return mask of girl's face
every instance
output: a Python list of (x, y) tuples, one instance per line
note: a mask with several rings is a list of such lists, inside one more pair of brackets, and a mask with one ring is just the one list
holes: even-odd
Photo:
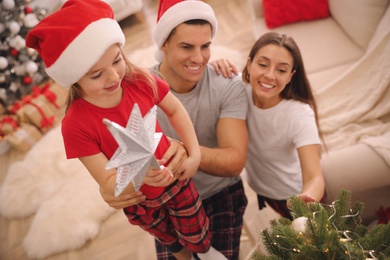
[(252, 61), (248, 60), (247, 68), (250, 75), (250, 83), (252, 87), (253, 99), (254, 104), (258, 107), (264, 109), (272, 107), (278, 104), (283, 98), (279, 95), (290, 81), (295, 71), (292, 71), (293, 67), (293, 58), (289, 51), (283, 47), (272, 44), (268, 44), (259, 49)]
[(83, 99), (95, 105), (102, 107), (111, 107), (119, 104), (122, 94), (121, 82), (125, 74), (126, 66), (123, 58), (121, 54), (120, 48), (117, 44), (113, 44), (90, 70), (77, 82), (83, 92)]

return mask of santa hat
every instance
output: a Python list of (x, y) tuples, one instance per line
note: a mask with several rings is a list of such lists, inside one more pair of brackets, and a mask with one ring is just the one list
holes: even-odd
[(154, 40), (157, 45), (158, 49), (155, 54), (155, 57), (158, 62), (161, 62), (163, 58), (163, 54), (161, 48), (170, 34), (174, 28), (183, 23), (190, 20), (199, 19), (208, 21), (211, 25), (212, 29), (212, 36), (213, 38), (218, 28), (217, 20), (213, 10), (209, 5), (201, 1), (197, 0), (160, 0), (159, 8), (158, 11), (157, 24), (153, 33)]
[(117, 43), (122, 47), (125, 42), (125, 37), (119, 25), (115, 19), (111, 7), (105, 2), (98, 0), (67, 0), (61, 9), (41, 20), (39, 24), (29, 31), (26, 38), (26, 45), (37, 50), (45, 64), (47, 74), (61, 85), (65, 87), (69, 87), (81, 79), (101, 57), (111, 45)]

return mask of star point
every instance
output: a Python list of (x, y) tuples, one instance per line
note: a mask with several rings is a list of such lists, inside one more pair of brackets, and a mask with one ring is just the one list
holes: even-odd
[(119, 196), (128, 185), (132, 182), (136, 191), (138, 191), (142, 184), (142, 181), (149, 167), (157, 169), (161, 168), (154, 155), (156, 149), (163, 133), (155, 133), (156, 123), (156, 113), (157, 109), (155, 105), (143, 119), (138, 104), (135, 104), (133, 108), (126, 126), (125, 128), (120, 125), (105, 118), (103, 122), (106, 126), (118, 144), (118, 147), (114, 154), (106, 165), (106, 169), (117, 168), (115, 192), (115, 196)]

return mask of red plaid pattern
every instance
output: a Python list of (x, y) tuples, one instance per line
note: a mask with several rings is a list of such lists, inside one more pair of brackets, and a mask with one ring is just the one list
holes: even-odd
[(189, 250), (193, 252), (207, 252), (210, 246), (211, 233), (209, 231), (209, 222), (204, 210), (198, 194), (191, 179), (184, 181), (177, 181), (168, 187), (164, 193), (158, 198), (146, 201), (137, 205), (123, 209), (130, 223), (139, 226), (152, 235), (161, 243), (167, 246), (174, 245), (177, 241)]

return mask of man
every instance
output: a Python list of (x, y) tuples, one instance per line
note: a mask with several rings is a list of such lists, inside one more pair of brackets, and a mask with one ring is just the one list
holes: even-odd
[[(248, 141), (246, 123), (247, 98), (240, 77), (229, 79), (217, 75), (211, 65), (207, 65), (210, 58), (210, 46), (217, 29), (217, 21), (211, 7), (202, 1), (162, 1), (159, 6), (158, 21), (153, 36), (158, 48), (155, 56), (160, 63), (151, 68), (161, 73), (170, 86), (172, 93), (182, 102), (190, 116), (195, 128), (201, 148), (201, 161), (199, 169), (193, 178), (194, 183), (201, 197), (205, 211), (210, 221), (210, 227), (212, 234), (212, 246), (223, 254), (229, 259), (238, 259), (243, 217), (247, 202), (240, 174), (245, 164)], [(178, 138), (165, 116), (159, 110), (158, 119), (163, 130), (167, 135), (173, 138)], [(102, 194), (106, 201), (115, 208), (132, 205), (144, 197), (131, 196), (122, 199), (130, 199), (127, 204), (110, 199)], [(158, 259), (174, 259), (165, 247), (156, 241), (156, 247)], [(174, 145), (167, 158), (174, 152)], [(176, 158), (180, 158), (181, 154), (175, 153)], [(172, 170), (174, 174), (179, 174)]]

